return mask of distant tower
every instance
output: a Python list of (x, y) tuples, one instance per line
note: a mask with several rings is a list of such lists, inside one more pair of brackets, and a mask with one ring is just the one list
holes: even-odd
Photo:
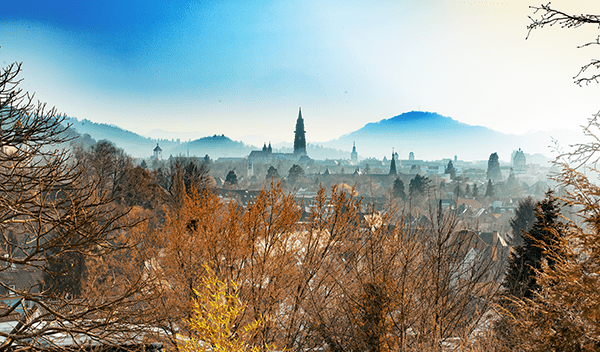
[(252, 177), (254, 174), (254, 169), (253, 164), (251, 160), (248, 160), (247, 165), (247, 175), (248, 177)]
[(414, 153), (411, 151), (409, 154), (409, 160), (412, 161), (414, 160)]
[(162, 159), (162, 148), (160, 148), (158, 142), (157, 145), (153, 150), (153, 158), (156, 159)]
[(304, 123), (301, 112), (301, 108), (300, 108), (295, 130), (294, 149), (294, 154), (306, 155), (306, 141), (305, 136)]
[(391, 161), (389, 174), (392, 175), (396, 175), (397, 173), (396, 168), (396, 164), (394, 155), (394, 151), (392, 151), (392, 157)]
[(357, 163), (358, 161), (358, 156), (355, 145), (355, 142), (353, 142), (353, 148), (351, 154), (351, 160), (353, 163)]
[(271, 143), (270, 141), (266, 151), (269, 153), (272, 153), (272, 148)]
[(522, 174), (526, 173), (527, 169), (526, 157), (520, 147), (519, 150), (515, 152), (512, 158), (513, 167), (516, 174)]

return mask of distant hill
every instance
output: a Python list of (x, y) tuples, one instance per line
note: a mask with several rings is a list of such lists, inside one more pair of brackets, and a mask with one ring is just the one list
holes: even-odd
[(214, 136), (205, 137), (188, 142), (182, 143), (177, 147), (174, 150), (179, 154), (187, 155), (189, 150), (189, 155), (203, 156), (207, 154), (212, 158), (215, 159), (219, 157), (244, 157), (248, 155), (251, 150), (257, 149), (257, 147), (247, 145), (239, 141), (234, 141), (223, 135), (212, 135)]
[(162, 154), (163, 158), (167, 158), (171, 155), (187, 155), (189, 150), (189, 156), (202, 156), (209, 154), (211, 158), (215, 159), (221, 157), (240, 157), (247, 156), (252, 149), (256, 149), (256, 147), (248, 146), (241, 142), (234, 141), (224, 135), (200, 138), (193, 141), (181, 143), (182, 142), (172, 139), (165, 139), (144, 137), (140, 135), (113, 125), (93, 122), (85, 119), (81, 120), (71, 117), (66, 121), (71, 125), (71, 129), (83, 136), (83, 135), (88, 134), (97, 141), (105, 139), (110, 141), (130, 155), (136, 157), (150, 157), (155, 147), (158, 143), (163, 150)]
[[(129, 154), (136, 157), (147, 157), (152, 155), (152, 150), (156, 145), (157, 141), (149, 138), (144, 137), (132, 132), (113, 125), (93, 122), (85, 119), (81, 120), (70, 117), (67, 121), (75, 131), (82, 135), (88, 134), (97, 141), (102, 140), (110, 140), (118, 147), (123, 149)], [(166, 141), (161, 141), (161, 148), (170, 147)]]
[(341, 149), (350, 150), (353, 142), (356, 142), (357, 150), (360, 157), (377, 157), (390, 156), (393, 148), (399, 155), (400, 159), (407, 159), (410, 151), (414, 152), (416, 159), (436, 160), (446, 158), (452, 158), (456, 155), (463, 160), (487, 160), (492, 152), (497, 152), (502, 160), (509, 161), (512, 152), (520, 147), (526, 152), (549, 154), (548, 145), (550, 141), (550, 136), (544, 142), (539, 135), (534, 139), (529, 135), (521, 136), (504, 134), (481, 126), (472, 126), (432, 112), (412, 111), (391, 118), (368, 124), (356, 131), (329, 142), (323, 143), (324, 146)]

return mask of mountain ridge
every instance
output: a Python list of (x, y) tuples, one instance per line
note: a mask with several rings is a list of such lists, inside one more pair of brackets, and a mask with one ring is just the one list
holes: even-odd
[(547, 142), (540, 142), (540, 135), (533, 139), (531, 134), (521, 136), (502, 133), (483, 126), (470, 125), (433, 112), (415, 111), (409, 111), (391, 118), (369, 123), (355, 131), (323, 144), (330, 147), (350, 149), (356, 141), (358, 153), (364, 157), (375, 157), (379, 158), (391, 155), (392, 149), (399, 154), (401, 159), (407, 159), (409, 152), (413, 152), (418, 159), (437, 160), (448, 158), (453, 158), (456, 154), (460, 160), (487, 160), (491, 153), (498, 152), (502, 160), (510, 160), (510, 156), (513, 151), (521, 148), (531, 154), (539, 153), (547, 155), (549, 151), (547, 147), (552, 140), (547, 135)]

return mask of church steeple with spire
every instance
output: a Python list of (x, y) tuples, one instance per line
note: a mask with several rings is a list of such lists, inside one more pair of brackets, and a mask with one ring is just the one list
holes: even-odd
[(351, 154), (351, 161), (356, 164), (357, 162), (358, 164), (358, 155), (356, 149), (355, 142), (353, 142), (353, 148)]
[(299, 108), (299, 113), (298, 118), (296, 124), (295, 132), (294, 147), (294, 154), (306, 155), (306, 141), (305, 136), (304, 123), (301, 112), (301, 108)]
[(392, 175), (396, 175), (397, 173), (395, 159), (394, 150), (392, 150), (392, 156), (391, 161), (389, 174)]

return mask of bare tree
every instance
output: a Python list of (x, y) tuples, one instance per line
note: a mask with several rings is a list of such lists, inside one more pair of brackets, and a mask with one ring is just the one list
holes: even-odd
[(90, 183), (84, 173), (84, 167), (59, 145), (68, 140), (63, 116), (41, 103), (35, 103), (32, 95), (26, 93), (19, 87), (21, 64), (13, 63), (0, 72), (0, 230), (3, 252), (0, 256), (0, 293), (15, 299), (5, 300), (0, 311), (0, 318), (17, 320), (18, 324), (10, 331), (0, 330), (1, 349), (77, 349), (83, 345), (100, 344), (121, 345), (126, 337), (133, 344), (142, 340), (131, 324), (135, 303), (135, 293), (139, 291), (141, 280), (133, 280), (119, 296), (87, 292), (82, 286), (86, 258), (104, 255), (119, 248), (115, 246), (117, 237), (127, 228), (123, 222), (125, 214), (116, 212), (111, 202), (99, 192), (96, 183)]
[[(529, 16), (531, 22), (528, 26), (528, 38), (532, 30), (542, 28), (546, 26), (552, 26), (557, 25), (563, 28), (577, 28), (589, 24), (596, 25), (600, 25), (600, 15), (590, 14), (581, 14), (577, 15), (569, 14), (554, 8), (553, 9), (550, 3), (537, 6), (530, 6), (534, 11), (534, 16)], [(582, 66), (578, 74), (574, 77), (575, 83), (579, 85), (599, 82), (600, 74), (596, 73), (592, 73), (586, 76), (587, 70), (600, 69), (600, 60), (594, 59)], [(579, 48), (595, 45), (600, 45), (600, 36), (596, 40), (580, 45)]]

